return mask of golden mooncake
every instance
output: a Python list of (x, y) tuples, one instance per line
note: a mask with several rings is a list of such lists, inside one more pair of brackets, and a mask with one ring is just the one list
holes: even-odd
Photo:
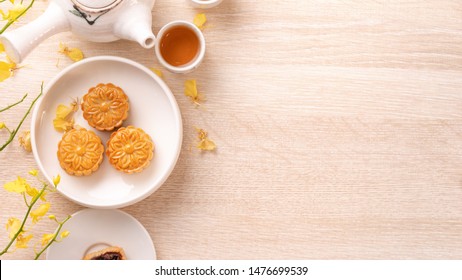
[(105, 84), (100, 83), (96, 86), (89, 89), (87, 94), (84, 95), (81, 105), (81, 108), (83, 112), (83, 117), (86, 119), (90, 126), (102, 131), (104, 130), (109, 131), (121, 126), (123, 122), (128, 116), (129, 106), (128, 97), (121, 88), (111, 83)]
[(116, 246), (112, 246), (96, 252), (90, 253), (84, 256), (83, 260), (125, 260), (127, 259), (124, 251), (122, 248)]
[(110, 164), (120, 171), (130, 174), (140, 172), (146, 167), (148, 166), (154, 154), (154, 144), (152, 141), (150, 136), (144, 132), (141, 128), (137, 128), (132, 126), (123, 127), (112, 133), (107, 143), (106, 154), (109, 160)]
[(57, 154), (60, 165), (68, 174), (78, 176), (84, 176), (89, 175), (98, 169), (103, 159), (104, 147), (101, 140), (93, 131), (89, 131), (83, 128), (76, 129), (73, 129), (65, 133), (58, 145), (58, 150)]

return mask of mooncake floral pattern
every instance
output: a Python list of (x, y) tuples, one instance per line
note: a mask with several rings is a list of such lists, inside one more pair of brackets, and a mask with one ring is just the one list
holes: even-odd
[(94, 132), (81, 128), (77, 129), (73, 129), (63, 135), (62, 140), (59, 142), (57, 155), (62, 168), (70, 175), (83, 176), (89, 175), (98, 169), (103, 159), (104, 147), (99, 137)]
[(149, 135), (145, 133), (142, 129), (131, 126), (121, 128), (117, 131), (113, 133), (107, 143), (106, 155), (107, 155), (111, 164), (118, 170), (130, 174), (140, 172), (149, 165), (154, 153), (154, 145)]
[(107, 84), (99, 84), (96, 86), (89, 89), (88, 93), (84, 95), (81, 107), (83, 112), (83, 116), (91, 126), (99, 130), (107, 130), (109, 131), (121, 126), (123, 121), (128, 117), (129, 104), (127, 96), (121, 88), (109, 83)]

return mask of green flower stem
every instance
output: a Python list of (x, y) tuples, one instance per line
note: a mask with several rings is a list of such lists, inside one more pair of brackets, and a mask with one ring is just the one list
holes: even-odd
[(70, 215), (66, 217), (66, 219), (59, 223), (58, 223), (59, 225), (56, 231), (56, 232), (53, 237), (43, 249), (38, 253), (36, 253), (34, 260), (37, 260), (43, 253), (53, 242), (57, 241), (56, 239), (58, 236), (63, 226), (71, 217)]
[(28, 95), (29, 94), (25, 94), (22, 99), (17, 102), (6, 107), (2, 109), (0, 109), (0, 113), (5, 111), (23, 102)]
[(37, 201), (45, 191), (49, 185), (45, 184), (41, 190), (38, 195), (35, 196), (32, 200), (29, 207), (28, 208), (21, 225), (19, 229), (14, 236), (10, 241), (3, 251), (0, 252), (0, 256), (8, 252), (9, 249), (15, 241), (18, 236), (22, 233), (26, 222), (29, 215), (33, 207)]
[(32, 0), (30, 4), (26, 7), (26, 9), (22, 12), (13, 20), (8, 21), (5, 25), (0, 31), (0, 35), (1, 34), (12, 24), (16, 21), (28, 11), (32, 6), (35, 1), (36, 0)]
[(33, 101), (29, 107), (29, 108), (16, 128), (17, 129), (14, 129), (10, 135), (9, 139), (5, 142), (3, 146), (0, 147), (0, 152), (4, 150), (13, 140), (19, 130), (26, 118), (30, 113), (37, 100), (42, 96), (43, 92), (43, 81), (41, 85), (41, 90), (39, 94)]

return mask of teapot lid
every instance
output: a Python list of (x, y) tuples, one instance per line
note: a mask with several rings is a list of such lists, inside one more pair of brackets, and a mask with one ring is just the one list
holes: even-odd
[(79, 8), (88, 12), (93, 12), (93, 13), (106, 11), (111, 9), (119, 4), (122, 0), (72, 0), (73, 3), (79, 7)]

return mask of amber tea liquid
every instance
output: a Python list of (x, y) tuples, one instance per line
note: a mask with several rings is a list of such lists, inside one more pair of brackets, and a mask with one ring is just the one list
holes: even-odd
[(162, 56), (166, 62), (173, 66), (179, 66), (187, 64), (195, 58), (199, 50), (199, 40), (194, 31), (187, 27), (181, 26), (177, 26), (171, 28), (165, 32), (164, 36), (161, 38), (160, 47), (160, 52)]

